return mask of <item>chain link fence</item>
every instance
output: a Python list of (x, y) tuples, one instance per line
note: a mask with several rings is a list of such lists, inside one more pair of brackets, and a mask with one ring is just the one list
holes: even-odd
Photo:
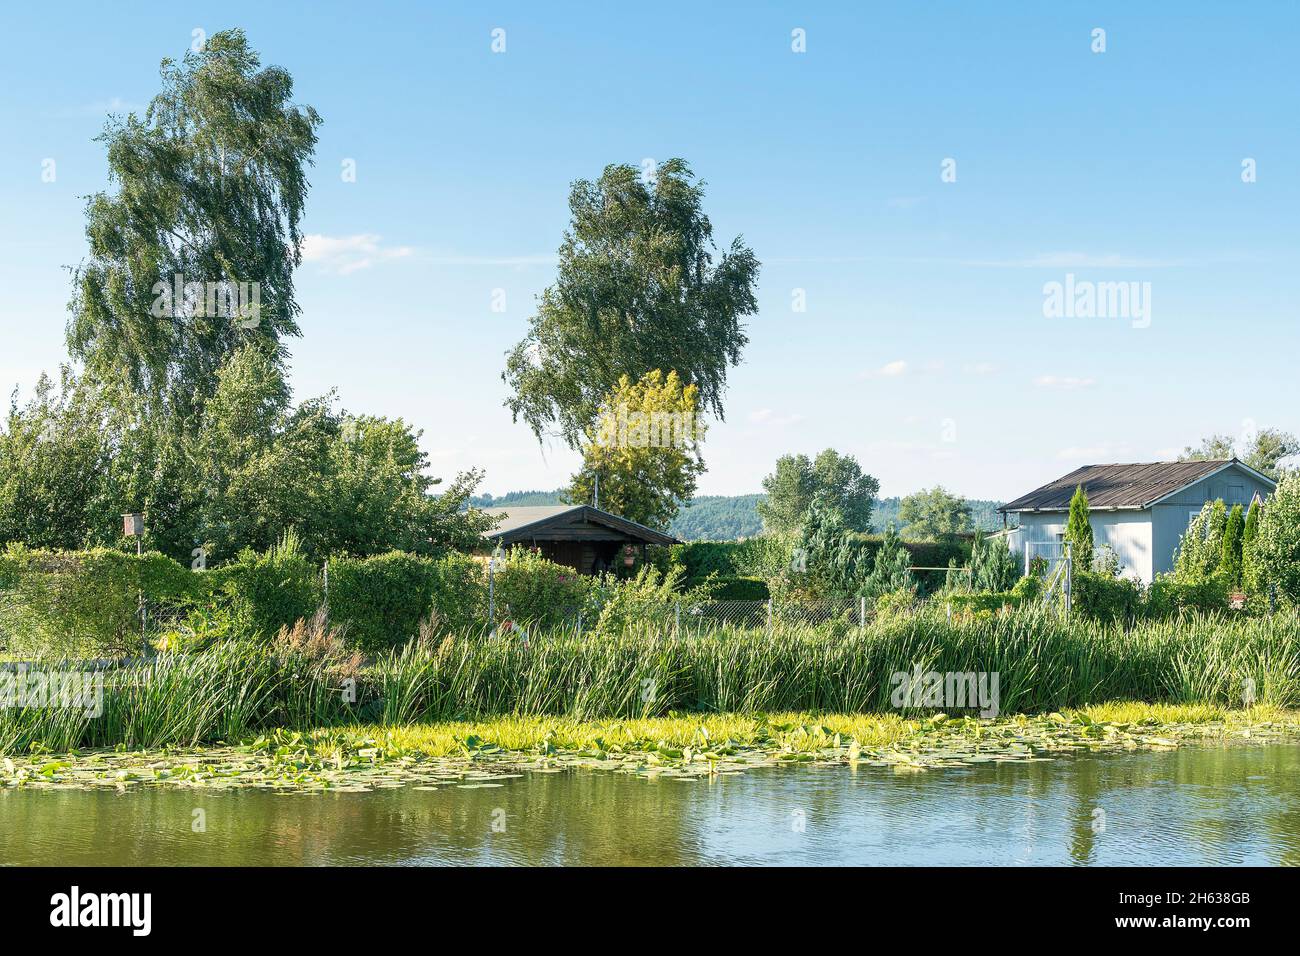
[[(677, 633), (707, 633), (724, 629), (770, 629), (775, 627), (812, 626), (840, 623), (849, 626), (863, 626), (868, 618), (868, 603), (862, 599), (841, 599), (816, 602), (752, 601), (674, 602), (650, 615), (655, 622)], [(551, 627), (571, 628), (583, 633), (594, 630), (599, 620), (599, 610), (564, 608), (550, 613), (545, 621), (525, 621), (512, 618), (508, 606), (500, 609), (495, 621), (490, 622), (490, 629), (499, 633), (516, 628), (529, 633)]]

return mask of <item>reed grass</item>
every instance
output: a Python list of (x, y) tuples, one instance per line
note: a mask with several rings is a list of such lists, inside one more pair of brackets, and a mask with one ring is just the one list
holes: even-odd
[(640, 719), (689, 714), (747, 714), (787, 712), (871, 715), (898, 714), (891, 701), (891, 674), (913, 670), (999, 673), (1001, 713), (1040, 713), (1116, 701), (1237, 708), (1249, 703), (1282, 708), (1300, 707), (1300, 618), (1236, 618), (1189, 616), (1125, 628), (1030, 611), (956, 622), (929, 612), (879, 621), (843, 634), (814, 626), (688, 634), (646, 627), (603, 639), (562, 629), (529, 637), (449, 636), (440, 641), (418, 640), (378, 658), (359, 673), (355, 695), (346, 694), (337, 672), (308, 656), (244, 642), (220, 645), (198, 654), (161, 656), (148, 664), (106, 675), (103, 715), (93, 719), (73, 709), (0, 707), (0, 753), (119, 746), (130, 748), (185, 747), (213, 741), (233, 742), (266, 729), (408, 724), (507, 717), (563, 717), (575, 720)]

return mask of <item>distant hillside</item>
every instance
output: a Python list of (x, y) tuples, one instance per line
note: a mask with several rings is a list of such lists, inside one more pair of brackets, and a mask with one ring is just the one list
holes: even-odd
[[(765, 497), (761, 493), (735, 496), (700, 496), (684, 507), (670, 527), (670, 533), (683, 540), (732, 540), (762, 534), (762, 524), (757, 512), (757, 503)], [(470, 502), (477, 507), (527, 506), (561, 504), (560, 491), (515, 491), (498, 497), (488, 494), (473, 497)], [(974, 523), (977, 528), (992, 531), (1002, 528), (1002, 520), (996, 509), (1002, 502), (971, 499), (970, 504)], [(872, 531), (881, 532), (891, 521), (897, 527), (901, 499), (896, 497), (878, 499), (873, 512)]]
[(555, 491), (527, 491), (511, 492), (495, 498), (490, 494), (471, 497), (470, 504), (476, 507), (503, 507), (511, 505), (520, 506), (538, 506), (562, 504), (560, 489)]
[[(971, 509), (972, 521), (976, 529), (991, 531), (1003, 529), (1002, 517), (996, 510), (1003, 502), (987, 500), (966, 499)], [(900, 497), (879, 498), (873, 507), (872, 521), (872, 530), (881, 533), (890, 522), (897, 528), (902, 527), (897, 517), (902, 502)]]
[(683, 540), (732, 540), (760, 535), (762, 531), (762, 523), (756, 508), (757, 502), (765, 496), (759, 494), (735, 496), (699, 496), (682, 509), (670, 528), (671, 534)]

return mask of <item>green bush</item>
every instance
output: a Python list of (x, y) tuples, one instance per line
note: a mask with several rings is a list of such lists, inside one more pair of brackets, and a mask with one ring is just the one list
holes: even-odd
[(421, 624), (434, 613), (439, 627), (461, 631), (483, 619), (484, 595), (481, 567), (466, 555), (451, 555), (436, 559), (396, 551), (368, 558), (338, 557), (329, 560), (329, 604), (331, 624), (343, 627), (349, 641), (361, 650), (370, 654), (387, 647), (399, 646), (419, 634)]
[(877, 619), (885, 619), (908, 614), (920, 607), (915, 590), (911, 588), (902, 588), (880, 594), (875, 601), (875, 612)]
[(1147, 612), (1151, 617), (1164, 617), (1178, 614), (1184, 611), (1209, 612), (1225, 612), (1228, 608), (1228, 595), (1231, 588), (1227, 573), (1219, 572), (1195, 581), (1182, 581), (1173, 573), (1157, 575), (1149, 590), (1147, 601)]
[(761, 578), (747, 577), (731, 577), (729, 578), (717, 578), (712, 581), (716, 587), (714, 594), (714, 601), (766, 601), (771, 597), (768, 583)]
[(1283, 606), (1300, 607), (1300, 473), (1290, 472), (1283, 475), (1275, 492), (1263, 506), (1258, 519), (1258, 527), (1250, 548), (1250, 559), (1253, 580), (1263, 595), (1273, 594)]
[[(195, 591), (196, 576), (171, 559), (157, 553), (137, 555), (102, 548), (79, 552), (39, 551), (12, 544), (0, 556), (0, 643), (8, 653), (31, 658), (60, 656), (117, 657), (138, 654), (153, 640), (157, 627), (186, 603)], [(143, 594), (147, 611), (148, 630), (142, 631), (140, 599)]]
[(509, 619), (516, 622), (545, 627), (576, 621), (578, 614), (590, 611), (594, 585), (592, 578), (580, 574), (570, 567), (550, 561), (528, 547), (514, 547), (508, 553), (504, 561), (498, 563), (494, 576), (495, 617), (499, 621)]
[(669, 548), (667, 566), (661, 567), (660, 571), (667, 571), (670, 565), (682, 566), (686, 582), (700, 582), (712, 575), (722, 578), (754, 577), (768, 580), (781, 574), (788, 569), (791, 558), (792, 541), (784, 536), (766, 535), (746, 540), (718, 542), (703, 541), (674, 545)]
[(955, 614), (985, 615), (1001, 611), (1005, 607), (1014, 607), (1020, 603), (1020, 599), (1012, 592), (981, 591), (972, 593), (954, 593), (946, 597), (945, 602), (949, 610)]
[(595, 626), (596, 632), (605, 637), (616, 637), (630, 631), (670, 627), (676, 624), (678, 603), (688, 605), (708, 602), (714, 600), (712, 583), (692, 588), (683, 588), (683, 570), (676, 566), (664, 575), (652, 566), (643, 564), (634, 577), (627, 579), (606, 578), (599, 583), (597, 596), (601, 610)]
[(228, 602), (241, 633), (251, 637), (265, 639), (273, 636), (283, 627), (291, 627), (297, 620), (312, 618), (323, 600), (320, 572), (304, 554), (295, 533), (288, 532), (281, 543), (260, 554), (246, 548), (234, 561), (202, 574), (210, 595)]
[(1077, 571), (1071, 577), (1071, 604), (1074, 611), (1103, 622), (1130, 621), (1136, 618), (1143, 608), (1143, 593), (1141, 587), (1130, 579), (1089, 571)]
[[(742, 541), (712, 542), (691, 542), (670, 547), (666, 559), (655, 563), (664, 572), (674, 565), (684, 568), (684, 582), (687, 587), (703, 584), (712, 573), (721, 579), (748, 577), (760, 578), (770, 583), (789, 572), (795, 540), (779, 535), (766, 535)], [(945, 568), (953, 558), (963, 567), (971, 556), (971, 539), (958, 537), (934, 542), (903, 542), (913, 566)], [(856, 552), (861, 552), (860, 567), (871, 567), (884, 536), (853, 533), (848, 536), (849, 546)], [(947, 572), (941, 570), (936, 572), (918, 572), (914, 575), (923, 594), (932, 594), (943, 586)]]
[(1030, 603), (1038, 599), (1043, 594), (1044, 580), (1039, 574), (1029, 574), (1019, 579), (1012, 588), (1011, 592), (1017, 599), (1018, 603)]

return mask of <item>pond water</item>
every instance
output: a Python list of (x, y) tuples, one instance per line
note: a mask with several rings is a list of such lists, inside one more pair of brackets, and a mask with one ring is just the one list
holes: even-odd
[[(525, 774), (489, 787), (381, 790), (367, 793), (281, 794), (258, 790), (0, 791), (0, 864), (91, 865), (617, 864), (621, 865), (764, 864), (1223, 865), (1300, 863), (1300, 745), (1183, 748), (1169, 752), (1068, 758), (1049, 762), (992, 764), (903, 775), (881, 768), (781, 766), (691, 782), (579, 770)], [(206, 832), (194, 832), (197, 810), (202, 810)]]

